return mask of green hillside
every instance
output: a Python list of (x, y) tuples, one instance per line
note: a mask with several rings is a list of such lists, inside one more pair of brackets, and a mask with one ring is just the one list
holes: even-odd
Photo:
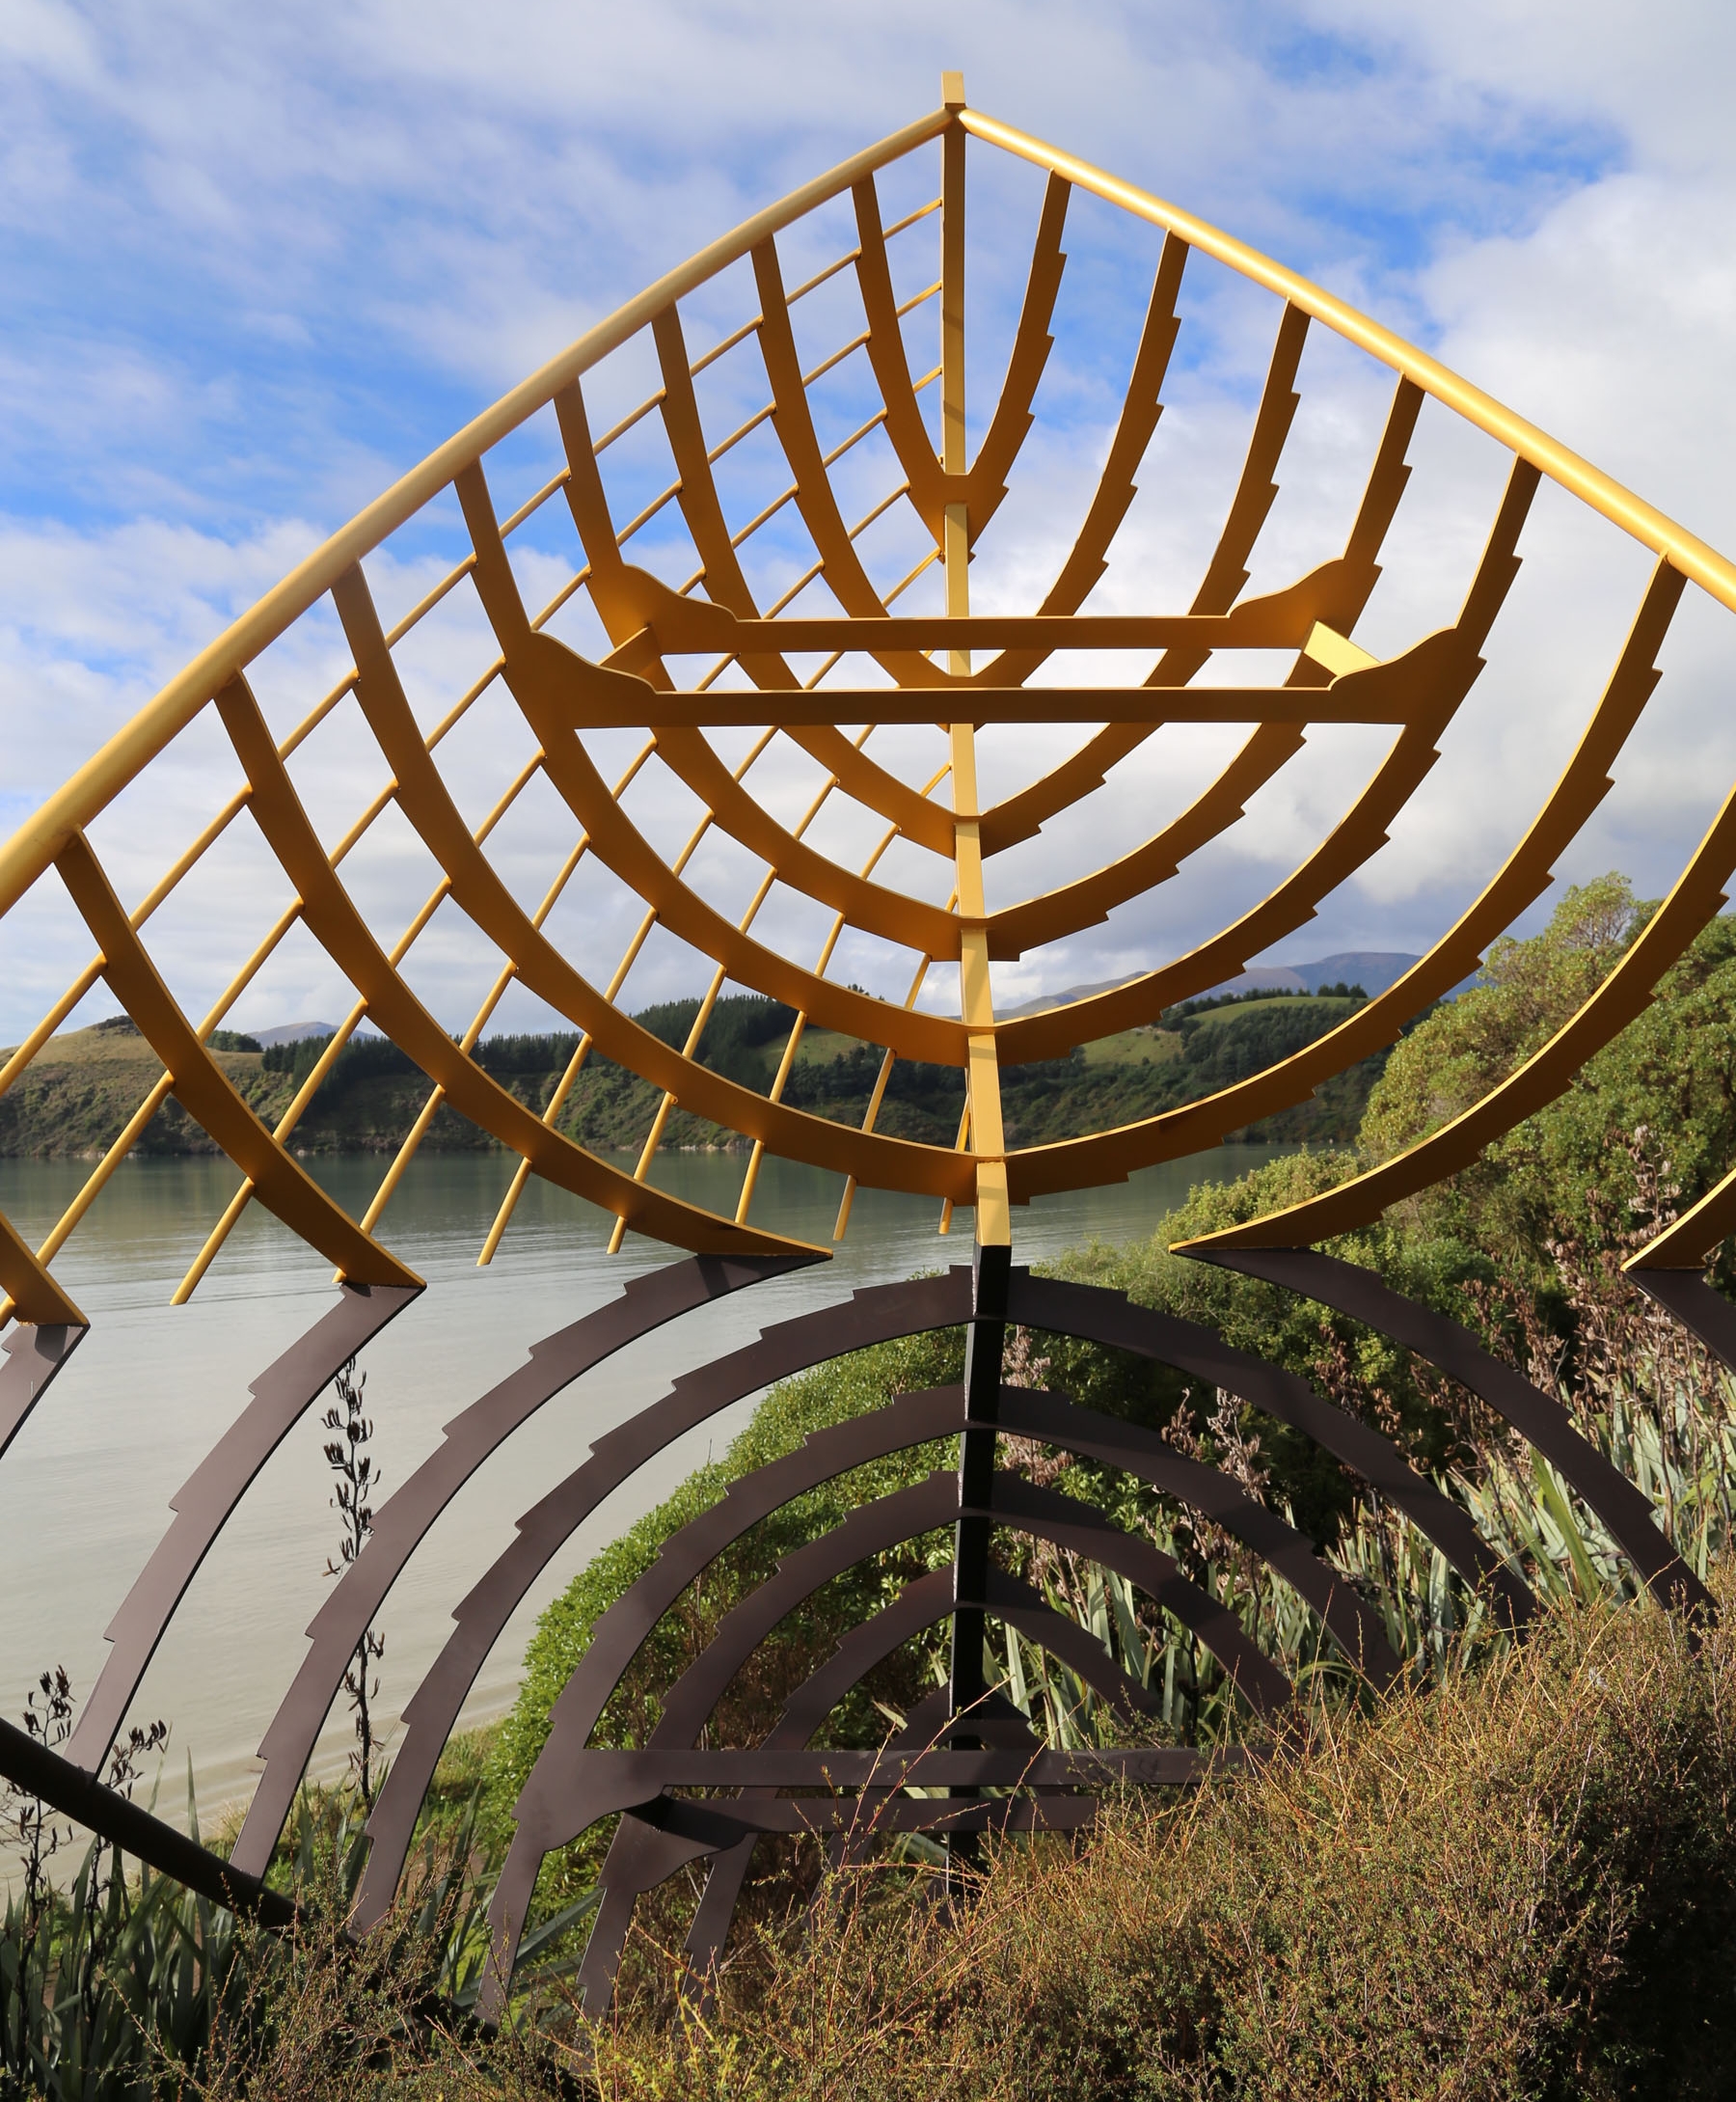
[[(1059, 1059), (1007, 1070), (1002, 1102), (1010, 1144), (1039, 1144), (1142, 1118), (1218, 1091), (1316, 1040), (1360, 1005), (1360, 996), (1259, 995), (1188, 1004), (1153, 1026), (1130, 1030)], [(56, 1037), (0, 1102), (0, 1156), (82, 1157), (98, 1154), (117, 1138), (162, 1070), (149, 1046), (124, 1017)], [(294, 1131), (295, 1149), (312, 1153), (394, 1150), (425, 1102), (430, 1082), (390, 1041), (367, 1035), (345, 1047)], [(659, 1091), (606, 1058), (590, 1057), (557, 1119), (559, 1129), (592, 1150), (638, 1149), (656, 1112)], [(881, 1051), (817, 1030), (805, 1032), (783, 1093), (790, 1105), (843, 1123), (861, 1123), (882, 1060)], [(743, 995), (718, 1002), (697, 1052), (709, 1068), (763, 1093), (772, 1087), (795, 1015), (773, 1000)], [(964, 1082), (958, 1069), (895, 1062), (876, 1127), (889, 1135), (951, 1146), (957, 1137)], [(244, 1098), (269, 1125), (282, 1116), (330, 1040), (321, 1037), (250, 1050), (251, 1040), (219, 1031), (213, 1054)], [(1326, 1083), (1316, 1098), (1250, 1130), (1252, 1138), (1349, 1140), (1386, 1060), (1384, 1052)], [(575, 1033), (502, 1035), (479, 1044), (476, 1058), (507, 1089), (540, 1115), (578, 1044)], [(215, 1152), (201, 1128), (171, 1099), (137, 1142), (146, 1155)], [(497, 1143), (475, 1125), (443, 1106), (423, 1141), (433, 1150), (491, 1149)], [(691, 998), (649, 1007), (636, 1019), (666, 1044), (684, 1046), (700, 1005)], [(678, 1109), (666, 1125), (664, 1144), (675, 1149), (743, 1144), (704, 1119)]]

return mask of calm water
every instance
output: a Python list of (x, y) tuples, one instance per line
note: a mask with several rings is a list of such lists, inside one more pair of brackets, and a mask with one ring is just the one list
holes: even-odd
[[(250, 1381), (332, 1302), (331, 1271), (257, 1206), (250, 1209), (190, 1306), (173, 1310), (166, 1299), (236, 1186), (235, 1172), (220, 1160), (156, 1160), (124, 1163), (56, 1267), (95, 1326), (0, 1464), (0, 1548), (9, 1605), (0, 1631), (0, 1705), (13, 1716), (41, 1668), (64, 1662), (82, 1696), (101, 1668), (104, 1626), (169, 1523), (169, 1500), (246, 1401)], [(387, 1495), (439, 1441), (443, 1424), (523, 1361), (529, 1343), (591, 1310), (669, 1252), (635, 1237), (611, 1259), (603, 1216), (533, 1179), (491, 1269), (477, 1269), (475, 1257), (511, 1173), (506, 1157), (442, 1155), (414, 1162), (382, 1223), (383, 1238), (430, 1286), (369, 1348), (364, 1365)], [(969, 1257), (969, 1229), (940, 1241), (934, 1202), (864, 1190), (855, 1202), (849, 1240), (831, 1264), (752, 1289), (634, 1345), (556, 1398), (490, 1460), (425, 1540), (385, 1606), (384, 1700), (389, 1725), (449, 1632), (448, 1613), (512, 1537), (513, 1519), (580, 1461), (595, 1436), (662, 1393), (672, 1376), (752, 1338), (759, 1328), (870, 1283)], [(134, 1718), (171, 1720), (173, 1778), (191, 1761), (203, 1810), (245, 1796), (257, 1744), (299, 1659), (337, 1537), (316, 1410), (308, 1413), (258, 1477), (193, 1584), (135, 1702)], [(1017, 1256), (1038, 1261), (1095, 1236), (1115, 1242), (1144, 1236), (1199, 1181), (1231, 1179), (1281, 1149), (1239, 1145), (1143, 1172), (1114, 1189), (1043, 1200), (1014, 1215)], [(692, 1435), (603, 1507), (574, 1539), (508, 1626), (475, 1689), (466, 1719), (483, 1720), (509, 1706), (534, 1618), (587, 1559), (734, 1433), (749, 1401)], [(754, 1215), (811, 1242), (829, 1240), (839, 1184), (821, 1172), (767, 1161)], [(48, 1229), (88, 1172), (83, 1163), (0, 1160), (0, 1206), (33, 1245)], [(715, 1210), (732, 1213), (744, 1162), (736, 1157), (678, 1153), (660, 1162), (660, 1183)], [(339, 1157), (307, 1164), (355, 1216), (365, 1210), (385, 1161)], [(336, 1715), (321, 1743), (322, 1767), (342, 1763), (349, 1725)]]

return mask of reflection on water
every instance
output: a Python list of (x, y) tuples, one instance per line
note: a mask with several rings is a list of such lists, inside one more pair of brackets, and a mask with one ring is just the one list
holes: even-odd
[[(222, 1159), (158, 1159), (124, 1163), (55, 1268), (95, 1326), (0, 1465), (0, 1547), (10, 1606), (0, 1637), (0, 1706), (13, 1716), (41, 1668), (64, 1662), (83, 1695), (102, 1665), (104, 1626), (167, 1526), (170, 1498), (246, 1401), (249, 1382), (331, 1303), (330, 1269), (256, 1205), (245, 1215), (191, 1305), (173, 1310), (166, 1299), (237, 1185)], [(475, 1259), (512, 1171), (504, 1155), (425, 1155), (412, 1165), (382, 1221), (382, 1236), (431, 1288), (370, 1346), (364, 1364), (386, 1495), (432, 1450), (448, 1419), (522, 1362), (529, 1343), (589, 1311), (670, 1252), (632, 1236), (619, 1257), (606, 1254), (610, 1219), (533, 1178), (490, 1270)], [(750, 1339), (759, 1328), (870, 1283), (969, 1258), (969, 1214), (941, 1241), (934, 1201), (860, 1191), (847, 1242), (831, 1263), (752, 1289), (634, 1345), (556, 1398), (497, 1453), (425, 1539), (385, 1607), (384, 1707), (393, 1715), (449, 1632), (449, 1612), (511, 1539), (514, 1518), (582, 1460), (594, 1437), (661, 1393), (674, 1375)], [(168, 1717), (177, 1769), (190, 1756), (203, 1806), (244, 1795), (258, 1742), (303, 1652), (302, 1634), (323, 1597), (338, 1536), (316, 1411), (310, 1411), (260, 1473), (193, 1584), (135, 1703), (135, 1717)], [(1143, 1172), (1112, 1189), (1044, 1199), (1015, 1214), (1016, 1254), (1036, 1262), (1095, 1236), (1114, 1242), (1147, 1235), (1195, 1182), (1229, 1179), (1282, 1149), (1239, 1145)], [(509, 1624), (465, 1711), (476, 1721), (508, 1705), (534, 1617), (590, 1556), (734, 1433), (750, 1401), (694, 1432), (592, 1515)], [(754, 1216), (814, 1242), (828, 1243), (840, 1190), (836, 1177), (767, 1160)], [(40, 1242), (89, 1172), (87, 1162), (0, 1160), (0, 1206), (29, 1242)], [(732, 1214), (745, 1162), (739, 1155), (665, 1154), (656, 1178), (679, 1196)], [(312, 1158), (307, 1166), (358, 1217), (386, 1165), (382, 1157)], [(322, 1739), (322, 1766), (342, 1762), (348, 1725), (337, 1715)]]

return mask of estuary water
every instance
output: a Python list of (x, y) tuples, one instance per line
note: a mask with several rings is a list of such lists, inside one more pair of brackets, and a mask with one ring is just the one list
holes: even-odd
[[(82, 1698), (102, 1667), (106, 1624), (170, 1522), (170, 1499), (247, 1401), (250, 1382), (333, 1302), (331, 1271), (257, 1205), (249, 1209), (190, 1306), (172, 1308), (167, 1299), (236, 1187), (235, 1170), (220, 1159), (131, 1160), (121, 1167), (55, 1268), (94, 1326), (0, 1463), (0, 1707), (14, 1718), (41, 1670), (64, 1664)], [(380, 1235), (430, 1288), (370, 1344), (363, 1362), (385, 1498), (439, 1442), (444, 1424), (524, 1361), (528, 1345), (606, 1302), (635, 1274), (670, 1260), (670, 1251), (634, 1237), (611, 1258), (605, 1216), (532, 1178), (491, 1269), (477, 1269), (476, 1254), (512, 1172), (506, 1156), (440, 1154), (415, 1160), (381, 1221)], [(490, 1460), (425, 1539), (383, 1609), (382, 1706), (387, 1731), (450, 1630), (449, 1612), (511, 1540), (515, 1518), (581, 1460), (596, 1436), (663, 1393), (672, 1377), (856, 1287), (969, 1258), (970, 1215), (941, 1240), (934, 1201), (862, 1190), (834, 1261), (748, 1290), (634, 1344), (554, 1399)], [(189, 1760), (203, 1819), (246, 1798), (258, 1741), (304, 1652), (304, 1632), (329, 1586), (338, 1539), (320, 1406), (303, 1418), (260, 1473), (195, 1580), (133, 1706), (133, 1720), (168, 1719), (174, 1732), (161, 1809), (179, 1810)], [(1096, 1237), (1115, 1243), (1145, 1237), (1195, 1184), (1233, 1179), (1284, 1148), (1240, 1144), (1141, 1172), (1112, 1189), (1043, 1199), (1015, 1213), (1016, 1258), (1038, 1262)], [(535, 1617), (593, 1554), (728, 1442), (753, 1406), (750, 1399), (693, 1433), (607, 1502), (576, 1535), (510, 1622), (472, 1693), (464, 1720), (479, 1723), (509, 1706)], [(753, 1215), (813, 1242), (829, 1242), (840, 1184), (824, 1173), (767, 1160)], [(0, 1205), (29, 1243), (40, 1242), (89, 1172), (81, 1161), (0, 1160)], [(657, 1164), (658, 1183), (715, 1211), (733, 1212), (744, 1164), (736, 1155), (668, 1154)], [(386, 1162), (369, 1156), (309, 1158), (307, 1166), (356, 1217), (365, 1210)], [(351, 1741), (346, 1714), (329, 1718), (314, 1770), (340, 1768)]]

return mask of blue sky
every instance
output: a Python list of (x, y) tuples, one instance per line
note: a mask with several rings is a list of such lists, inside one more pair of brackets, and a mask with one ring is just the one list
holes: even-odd
[[(1736, 335), (1736, 273), (1727, 258), (1735, 155), (1721, 104), (1736, 33), (1711, 7), (1532, 4), (1079, 5), (636, 6), (307, 5), (252, 11), (162, 0), (145, 12), (14, 1), (0, 17), (0, 231), (8, 325), (0, 341), (0, 698), (10, 734), (0, 821), (15, 822), (212, 634), (308, 549), (499, 392), (677, 259), (776, 194), (933, 104), (941, 67), (963, 67), (972, 101), (1218, 220), (1412, 334), (1716, 541), (1736, 546), (1736, 439), (1724, 397)], [(1421, 947), (1439, 923), (1466, 842), (1499, 848), (1586, 696), (1529, 714), (1491, 702), (1442, 777), (1442, 807), (1286, 953), (1347, 946)], [(1586, 851), (1657, 887), (1736, 767), (1712, 645), (1688, 638), (1677, 703)], [(1142, 301), (1150, 244), (1121, 253), (1088, 212), (1070, 221), (1070, 309), (1048, 391), (1049, 441), (1031, 463), (1059, 506), (1106, 433), (1123, 340)], [(1270, 340), (1226, 294), (1187, 339), (1198, 443), (1235, 436)], [(1185, 942), (1264, 867), (1260, 852), (1204, 874), (1168, 921), (1110, 926), (1054, 962), (1073, 982), (1124, 969), (1148, 938)], [(987, 194), (972, 282), (990, 346), (1021, 292), (1031, 197), (1011, 180)], [(1561, 557), (1551, 602), (1592, 660), (1603, 647), (1604, 570)], [(1322, 780), (1275, 810), (1262, 848), (1277, 857), (1329, 813), (1330, 752)], [(58, 960), (32, 951), (0, 1034), (22, 1025)], [(1494, 766), (1511, 789), (1467, 815), (1449, 791)], [(1353, 422), (1369, 404), (1326, 361), (1317, 389)], [(462, 1022), (468, 980), (453, 966), (449, 1019)], [(313, 977), (269, 996), (330, 1000)], [(644, 996), (686, 989), (677, 958)]]
[[(1531, 229), (1553, 201), (1625, 163), (1623, 134), (1602, 110), (1452, 77), (1399, 42), (1284, 9), (1070, 9), (1059, 35), (1050, 10), (890, 7), (869, 30), (835, 9), (635, 9), (630, 33), (610, 10), (506, 8), (521, 33), (500, 38), (475, 10), (295, 7), (277, 19), (172, 3), (142, 15), (64, 6), (14, 9), (4, 236), (14, 407), (0, 454), (12, 515), (87, 526), (150, 515), (186, 518), (226, 535), (290, 513), (332, 524), (552, 346), (763, 200), (932, 103), (941, 60), (968, 62), (972, 98), (1187, 202), (1308, 267), (1411, 308), (1416, 273), (1446, 246)], [(1050, 74), (1057, 42), (1082, 78)], [(630, 38), (643, 30), (655, 60), (634, 60)]]

